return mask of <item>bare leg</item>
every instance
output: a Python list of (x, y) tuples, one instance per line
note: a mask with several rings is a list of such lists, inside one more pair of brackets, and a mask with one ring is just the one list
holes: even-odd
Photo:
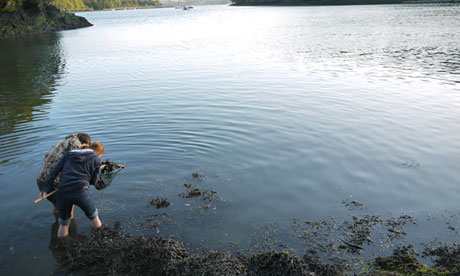
[(57, 234), (58, 238), (60, 238), (68, 236), (68, 233), (69, 225), (59, 225), (58, 233)]
[(91, 225), (93, 229), (96, 229), (101, 227), (101, 225), (102, 225), (100, 220), (98, 216), (96, 217), (95, 218), (91, 220)]
[(71, 213), (71, 217), (69, 218), (73, 219), (74, 217), (74, 209), (75, 205), (72, 205)]

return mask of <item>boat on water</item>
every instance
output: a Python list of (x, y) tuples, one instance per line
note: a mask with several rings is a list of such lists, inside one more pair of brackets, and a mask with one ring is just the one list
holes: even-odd
[(181, 6), (176, 6), (175, 9), (190, 10), (194, 8), (193, 6), (187, 6), (179, 7)]

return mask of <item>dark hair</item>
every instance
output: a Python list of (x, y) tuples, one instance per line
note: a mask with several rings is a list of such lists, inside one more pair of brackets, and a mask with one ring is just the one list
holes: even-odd
[(91, 144), (91, 136), (89, 134), (82, 132), (80, 133), (78, 133), (77, 136), (81, 144), (89, 144), (87, 145)]
[(93, 151), (97, 153), (95, 154), (101, 155), (103, 154), (105, 150), (104, 147), (101, 142), (97, 141), (93, 143), (92, 143), (89, 148), (93, 150)]

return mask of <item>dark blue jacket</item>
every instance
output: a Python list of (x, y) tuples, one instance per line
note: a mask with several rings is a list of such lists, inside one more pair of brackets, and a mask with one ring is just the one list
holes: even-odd
[(99, 169), (101, 165), (101, 161), (98, 155), (89, 149), (84, 149), (82, 150), (73, 150), (65, 154), (65, 155), (56, 165), (51, 171), (46, 181), (43, 191), (49, 193), (54, 190), (53, 183), (58, 174), (62, 171), (57, 190), (66, 192), (79, 190), (90, 187), (88, 185), (93, 185), (97, 182), (99, 175)]

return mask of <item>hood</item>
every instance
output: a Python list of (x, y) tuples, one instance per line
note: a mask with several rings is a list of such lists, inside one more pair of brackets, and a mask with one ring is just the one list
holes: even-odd
[(68, 153), (69, 158), (72, 158), (75, 162), (79, 163), (83, 163), (98, 156), (93, 150), (89, 149), (83, 149), (81, 150), (73, 150)]

